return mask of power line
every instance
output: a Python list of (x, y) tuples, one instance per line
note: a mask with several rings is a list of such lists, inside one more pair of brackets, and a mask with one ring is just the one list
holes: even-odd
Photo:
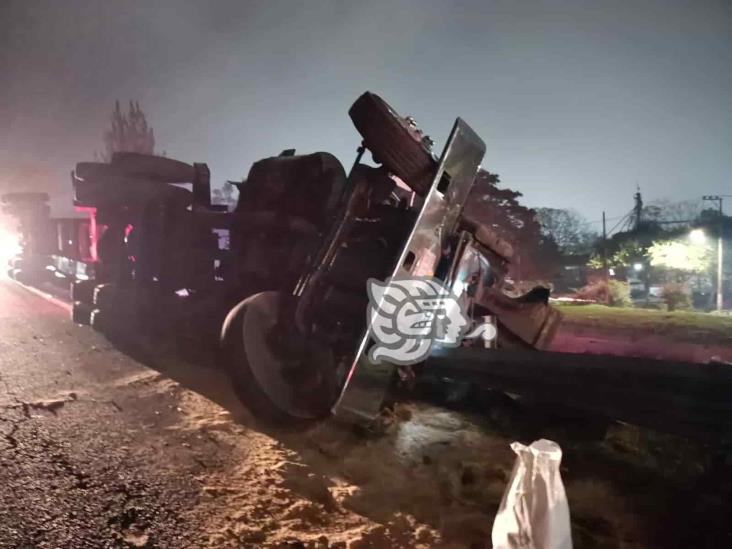
[[(620, 219), (626, 216), (616, 216), (611, 218), (606, 218), (605, 221), (612, 221)], [(600, 224), (604, 221), (602, 219), (598, 219), (600, 220), (587, 221), (588, 224)]]
[[(610, 229), (607, 234), (610, 235), (622, 224), (625, 220), (627, 224), (631, 222), (630, 216), (634, 213), (635, 209), (632, 209), (622, 217), (618, 223)], [(625, 225), (622, 226), (625, 227)]]

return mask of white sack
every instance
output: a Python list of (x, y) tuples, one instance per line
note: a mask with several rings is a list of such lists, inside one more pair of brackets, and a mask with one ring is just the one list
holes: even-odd
[(492, 543), (494, 549), (571, 549), (572, 545), (568, 504), (559, 469), (562, 455), (561, 447), (553, 441), (543, 439), (533, 442), (529, 447), (514, 441), (510, 447), (517, 455), (513, 471), (495, 519), (492, 531)]

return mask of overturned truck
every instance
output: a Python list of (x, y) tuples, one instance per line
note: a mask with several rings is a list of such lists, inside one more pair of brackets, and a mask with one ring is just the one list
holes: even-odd
[[(549, 343), (560, 316), (547, 304), (548, 290), (538, 289), (516, 299), (502, 292), (512, 247), (492, 232), (489, 224), (461, 214), (485, 151), (484, 143), (463, 120), (457, 119), (440, 158), (432, 153), (432, 143), (409, 118), (402, 118), (377, 95), (365, 93), (352, 105), (349, 113), (363, 140), (349, 174), (330, 153), (297, 155), (292, 151), (256, 162), (239, 188), (238, 202), (233, 210), (210, 203), (210, 174), (205, 164), (187, 164), (170, 159), (132, 153), (116, 153), (109, 163), (78, 163), (72, 175), (76, 206), (91, 210), (97, 230), (95, 279), (74, 282), (74, 318), (111, 334), (131, 328), (151, 338), (172, 335), (200, 350), (206, 341), (220, 341), (220, 354), (242, 399), (260, 416), (277, 420), (312, 420), (331, 413), (365, 419), (375, 418), (395, 371), (392, 362), (373, 363), (367, 354), (372, 343), (367, 282), (429, 276), (453, 293), (474, 319), (497, 318), (497, 339), (490, 344), (502, 348), (540, 349)], [(421, 334), (429, 333), (440, 313), (435, 307), (417, 320)], [(368, 148), (376, 166), (363, 161)], [(484, 338), (464, 343), (485, 346)], [(414, 368), (404, 364), (399, 368), (412, 372)]]
[[(457, 387), (476, 386), (586, 413), (719, 440), (727, 437), (732, 425), (732, 375), (727, 367), (544, 352), (560, 322), (560, 315), (548, 305), (549, 291), (540, 287), (516, 298), (503, 291), (513, 249), (491, 230), (491, 220), (469, 218), (463, 210), (485, 151), (484, 142), (458, 117), (439, 157), (432, 153), (432, 141), (419, 130), (411, 118), (402, 118), (377, 95), (365, 92), (348, 111), (363, 140), (349, 173), (328, 153), (297, 155), (292, 150), (254, 163), (240, 189), (235, 209), (212, 204), (208, 166), (134, 153), (116, 153), (109, 163), (78, 163), (72, 175), (76, 205), (90, 211), (94, 228), (94, 278), (73, 283), (74, 320), (88, 323), (112, 337), (132, 331), (153, 343), (174, 340), (190, 355), (212, 344), (242, 400), (259, 418), (286, 424), (313, 421), (333, 413), (350, 421), (369, 422), (376, 418), (395, 379), (414, 385), (422, 378)], [(455, 338), (455, 305), (463, 315), (459, 335), (478, 327), (495, 338)], [(363, 157), (368, 149), (376, 165), (369, 165)]]

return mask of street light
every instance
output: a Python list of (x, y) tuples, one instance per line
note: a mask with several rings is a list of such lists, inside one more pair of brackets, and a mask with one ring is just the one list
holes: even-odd
[(723, 219), (723, 196), (717, 195), (706, 195), (702, 197), (703, 201), (716, 202), (718, 207), (719, 215), (719, 231), (717, 257), (717, 288), (716, 305), (717, 311), (722, 311), (723, 305), (723, 232), (724, 228)]
[(690, 232), (689, 237), (692, 244), (698, 245), (702, 245), (706, 243), (706, 235), (702, 229), (695, 229)]

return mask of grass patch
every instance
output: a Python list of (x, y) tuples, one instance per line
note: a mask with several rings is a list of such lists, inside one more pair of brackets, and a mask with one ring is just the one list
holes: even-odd
[(732, 344), (732, 317), (728, 316), (686, 311), (677, 311), (671, 312), (648, 309), (616, 308), (596, 304), (582, 305), (558, 304), (554, 305), (564, 314), (564, 323), (608, 330), (628, 330), (672, 336), (687, 340), (712, 340)]

